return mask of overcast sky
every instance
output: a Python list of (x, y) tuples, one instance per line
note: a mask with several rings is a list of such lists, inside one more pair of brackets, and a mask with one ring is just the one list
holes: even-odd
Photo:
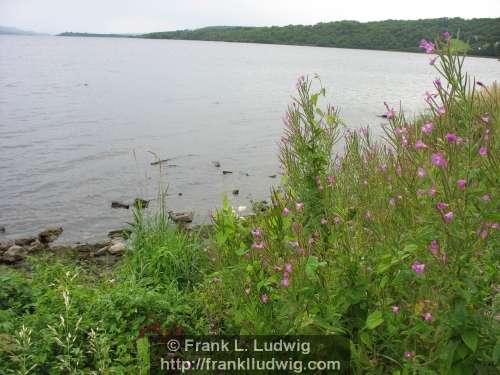
[(345, 19), (363, 21), (391, 19), (410, 19), (448, 17), (476, 18), (481, 17), (500, 17), (500, 0), (475, 0), (471, 1), (459, 0), (364, 0), (0, 0), (0, 25), (47, 33), (57, 33), (65, 31), (73, 31), (107, 33), (135, 33), (192, 28), (216, 25), (252, 25), (257, 26), (299, 24), (311, 24)]

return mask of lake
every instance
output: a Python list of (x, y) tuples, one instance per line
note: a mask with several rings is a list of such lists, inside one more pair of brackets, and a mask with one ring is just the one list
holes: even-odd
[[(111, 209), (111, 201), (131, 202), (136, 197), (154, 199), (160, 186), (168, 189), (167, 205), (174, 210), (195, 210), (197, 223), (207, 221), (209, 211), (221, 205), (223, 195), (227, 194), (233, 204), (249, 206), (248, 201), (266, 199), (271, 186), (279, 183), (279, 178), (268, 177), (279, 173), (278, 144), (283, 129), (282, 120), (298, 76), (319, 74), (328, 94), (328, 101), (339, 107), (346, 124), (352, 128), (369, 125), (379, 135), (384, 121), (375, 116), (385, 112), (383, 100), (398, 108), (400, 100), (406, 112), (417, 113), (425, 108), (424, 93), (432, 90), (432, 81), (438, 75), (428, 64), (428, 56), (421, 54), (309, 47), (165, 40), (24, 36), (0, 36), (0, 226), (6, 226), (6, 237), (15, 238), (52, 226), (64, 226), (63, 242), (94, 241), (104, 238), (109, 230), (121, 228), (132, 218), (131, 210)], [(500, 63), (495, 59), (467, 58), (466, 69), (486, 84), (500, 77)], [(160, 159), (173, 158), (161, 168), (149, 164), (155, 160), (154, 152)], [(220, 161), (221, 168), (214, 167), (211, 161)], [(233, 189), (239, 189), (238, 197), (231, 194)], [(223, 175), (221, 170), (231, 170), (232, 174)]]

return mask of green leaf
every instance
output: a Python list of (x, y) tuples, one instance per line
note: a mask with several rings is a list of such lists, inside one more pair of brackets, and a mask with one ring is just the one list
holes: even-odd
[(369, 348), (373, 347), (371, 342), (370, 337), (366, 332), (362, 332), (360, 335), (360, 340)]
[(326, 262), (319, 262), (317, 258), (313, 256), (309, 256), (306, 264), (305, 269), (306, 274), (310, 280), (317, 280), (318, 278), (316, 272), (319, 267), (322, 267), (326, 265)]
[(377, 310), (373, 312), (367, 317), (366, 324), (366, 328), (370, 330), (372, 330), (381, 325), (384, 321), (384, 320), (382, 316), (382, 312), (378, 310)]
[(404, 247), (403, 252), (408, 253), (414, 253), (418, 248), (419, 247), (415, 244), (409, 244)]
[(463, 332), (461, 336), (463, 341), (471, 351), (475, 352), (477, 348), (478, 342), (478, 336), (477, 331), (472, 330), (468, 330), (464, 332)]

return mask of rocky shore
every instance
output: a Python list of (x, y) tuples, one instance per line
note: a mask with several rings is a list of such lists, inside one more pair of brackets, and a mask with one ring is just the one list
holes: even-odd
[(12, 240), (0, 241), (0, 264), (16, 267), (23, 267), (27, 265), (26, 261), (28, 257), (54, 256), (60, 258), (69, 258), (88, 263), (92, 263), (106, 265), (112, 265), (119, 261), (120, 257), (127, 251), (127, 240), (131, 231), (127, 229), (111, 231), (108, 235), (109, 239), (100, 243), (67, 245), (55, 243), (64, 230), (60, 227), (46, 229), (35, 236), (23, 237)]
[[(28, 257), (54, 256), (60, 258), (66, 258), (74, 259), (88, 263), (102, 264), (107, 266), (115, 264), (128, 249), (127, 241), (131, 233), (131, 229), (121, 229), (108, 232), (108, 240), (97, 243), (78, 243), (73, 245), (59, 244), (56, 241), (63, 232), (63, 227), (54, 227), (42, 231), (35, 236), (20, 237), (13, 240), (0, 240), (0, 264), (16, 267), (23, 267), (27, 265), (26, 261)], [(193, 221), (194, 216), (194, 212), (178, 212), (168, 211), (169, 219), (175, 224), (184, 227)], [(143, 205), (148, 201), (143, 201), (139, 203)], [(2, 226), (3, 232), (6, 232)]]

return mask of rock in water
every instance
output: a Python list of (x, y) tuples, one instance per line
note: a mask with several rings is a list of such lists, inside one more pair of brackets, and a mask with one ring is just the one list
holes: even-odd
[(9, 240), (5, 242), (0, 242), (0, 254), (4, 253), (6, 251), (12, 246), (15, 244), (13, 241)]
[(39, 241), (43, 244), (47, 244), (52, 242), (56, 240), (61, 235), (63, 231), (63, 230), (62, 226), (57, 228), (51, 228), (43, 231), (39, 233), (38, 238)]
[(163, 160), (158, 160), (150, 163), (151, 166), (158, 165), (160, 165), (169, 161), (173, 159), (161, 159)]
[(171, 211), (170, 210), (169, 215), (169, 216), (172, 221), (176, 223), (191, 223), (193, 220), (194, 216), (194, 212), (185, 212), (175, 213)]
[(108, 252), (113, 255), (119, 255), (123, 254), (126, 250), (126, 245), (122, 242), (118, 242), (112, 245), (108, 248)]
[(224, 170), (222, 171), (223, 175), (229, 174), (232, 174), (233, 172), (232, 171)]
[(238, 195), (239, 194), (239, 190), (238, 189), (234, 189), (232, 192), (233, 195)]
[(6, 232), (6, 228), (4, 226), (0, 226), (0, 233), (5, 233)]
[(125, 239), (129, 238), (132, 232), (130, 229), (126, 228), (122, 229), (116, 230), (113, 230), (108, 233), (108, 237), (113, 238), (125, 238)]
[(31, 253), (38, 252), (44, 249), (45, 248), (44, 244), (43, 244), (38, 240), (34, 240), (36, 241), (32, 242), (28, 248), (28, 252)]
[(213, 161), (212, 163), (216, 168), (220, 168), (221, 167), (221, 163), (218, 161)]
[(33, 242), (37, 240), (37, 238), (35, 237), (25, 237), (23, 238), (19, 238), (14, 241), (16, 245), (21, 246), (27, 246), (31, 244)]
[(111, 208), (118, 208), (129, 209), (129, 205), (119, 202), (115, 201), (114, 201), (111, 204)]
[(10, 264), (23, 260), (28, 254), (28, 251), (24, 248), (20, 246), (16, 245), (14, 245), (9, 248), (3, 255), (1, 259), (4, 262)]
[(136, 198), (134, 202), (134, 206), (137, 208), (141, 209), (146, 208), (149, 206), (149, 200), (145, 200), (141, 198)]

